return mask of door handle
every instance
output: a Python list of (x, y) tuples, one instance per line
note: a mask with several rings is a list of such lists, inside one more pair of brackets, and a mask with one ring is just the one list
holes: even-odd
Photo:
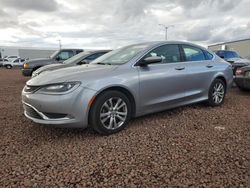
[(210, 68), (214, 67), (212, 66), (214, 65), (208, 65), (205, 67)]
[(174, 69), (179, 70), (184, 70), (186, 68), (184, 67), (177, 67)]

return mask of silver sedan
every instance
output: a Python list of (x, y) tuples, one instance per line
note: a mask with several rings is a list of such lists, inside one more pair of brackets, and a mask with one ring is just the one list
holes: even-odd
[(131, 118), (193, 103), (205, 101), (211, 106), (218, 106), (223, 104), (227, 90), (230, 88), (233, 80), (233, 74), (231, 65), (220, 58), (210, 51), (202, 47), (190, 43), (182, 42), (172, 42), (152, 42), (132, 45), (124, 47), (108, 53), (89, 64), (78, 67), (65, 68), (42, 74), (28, 81), (22, 92), (22, 99), (25, 116), (37, 123), (57, 126), (62, 127), (79, 127), (83, 128), (89, 126), (101, 134), (111, 134), (119, 131), (125, 127), (127, 123)]

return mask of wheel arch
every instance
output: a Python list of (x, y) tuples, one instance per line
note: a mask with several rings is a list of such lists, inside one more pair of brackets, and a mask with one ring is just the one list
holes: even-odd
[(6, 65), (2, 65), (6, 68), (7, 68), (7, 66), (13, 67), (12, 64), (4, 64)]
[(226, 79), (223, 75), (219, 75), (217, 76), (216, 76), (214, 80), (219, 79), (223, 81), (225, 85), (226, 90), (228, 86), (228, 84)]
[[(131, 103), (132, 108), (132, 112), (131, 116), (134, 117), (135, 117), (136, 113), (136, 105), (135, 98), (131, 91), (127, 88), (119, 85), (115, 86), (111, 86), (106, 88), (104, 88), (96, 93), (95, 95), (95, 99), (94, 99), (93, 103), (95, 102), (97, 97), (101, 95), (103, 93), (109, 91), (118, 91), (126, 95)], [(89, 123), (90, 112), (93, 105), (92, 103), (90, 107), (89, 108), (88, 117), (88, 121)]]

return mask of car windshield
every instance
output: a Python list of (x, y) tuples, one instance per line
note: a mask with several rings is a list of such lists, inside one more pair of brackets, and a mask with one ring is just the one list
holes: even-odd
[(52, 60), (59, 52), (59, 50), (58, 50), (54, 52), (50, 57)]
[(63, 64), (66, 64), (77, 63), (90, 54), (92, 52), (82, 52), (78, 54), (63, 62)]
[(147, 45), (131, 45), (133, 46), (129, 46), (118, 49), (108, 53), (98, 58), (91, 63), (96, 64), (102, 64), (115, 65), (119, 65), (124, 64), (128, 62), (143, 50), (149, 46)]
[(216, 51), (215, 53), (219, 56), (227, 59), (234, 58), (241, 58), (239, 54), (237, 52), (233, 51)]
[(241, 57), (237, 52), (232, 52), (234, 57), (238, 58), (242, 58)]

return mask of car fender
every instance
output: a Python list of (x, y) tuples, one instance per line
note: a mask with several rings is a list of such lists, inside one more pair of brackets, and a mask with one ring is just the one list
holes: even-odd
[(215, 79), (219, 78), (223, 78), (223, 79), (226, 83), (225, 82), (227, 89), (227, 90), (231, 88), (233, 80), (233, 73), (230, 79), (230, 75), (228, 75), (223, 72), (218, 72), (215, 74), (214, 75), (211, 81), (210, 86), (212, 84)]
[(131, 100), (132, 104), (131, 103), (132, 107), (132, 116), (137, 116), (138, 108), (137, 110), (138, 106), (138, 90), (134, 91), (130, 89), (125, 85), (119, 84), (111, 84), (113, 85), (109, 85), (101, 88), (97, 90), (96, 91), (92, 99), (93, 99), (93, 101), (95, 100), (96, 96), (100, 95), (102, 93), (107, 90), (116, 90), (120, 91), (126, 95), (128, 95), (127, 97)]
[(114, 88), (121, 88), (126, 90), (132, 94), (135, 99), (135, 93), (130, 89), (126, 86), (125, 85), (117, 84), (112, 84), (114, 85), (109, 85), (102, 88), (96, 91), (95, 95), (97, 96), (98, 95), (104, 91), (107, 90)]

